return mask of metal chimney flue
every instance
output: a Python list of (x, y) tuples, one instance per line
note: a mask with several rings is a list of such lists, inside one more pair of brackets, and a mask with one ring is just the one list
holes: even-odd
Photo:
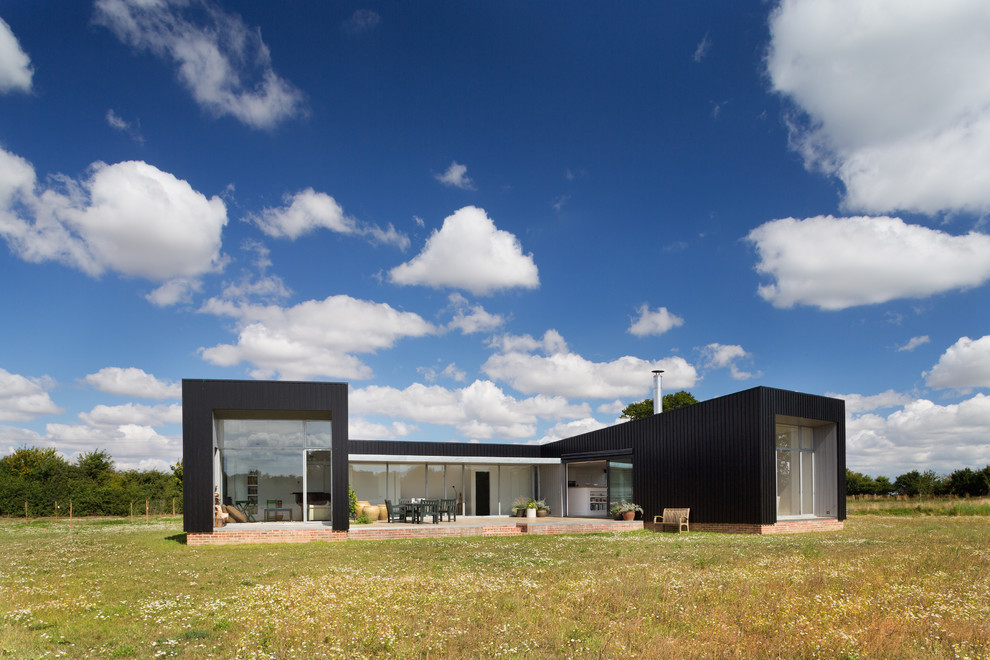
[(654, 414), (658, 414), (662, 412), (662, 376), (663, 370), (653, 370), (654, 390), (654, 395), (653, 399), (654, 405)]

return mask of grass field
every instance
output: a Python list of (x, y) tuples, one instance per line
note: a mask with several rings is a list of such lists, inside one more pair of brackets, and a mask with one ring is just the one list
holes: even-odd
[(896, 515), (990, 516), (990, 497), (962, 499), (952, 496), (924, 498), (918, 497), (906, 498), (879, 496), (861, 496), (847, 499), (847, 511), (849, 515), (865, 514)]
[(442, 657), (591, 658), (653, 657), (990, 658), (990, 518), (854, 515), (842, 532), (773, 537), (639, 532), (597, 535), (330, 543), (189, 548), (182, 541), (180, 520), (166, 519), (147, 524), (93, 519), (82, 522), (0, 521), (0, 657), (195, 657), (254, 658), (331, 657)]

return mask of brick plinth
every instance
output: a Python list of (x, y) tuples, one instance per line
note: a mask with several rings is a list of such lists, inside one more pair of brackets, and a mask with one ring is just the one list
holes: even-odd
[(315, 541), (376, 540), (468, 537), (473, 536), (520, 536), (530, 534), (571, 534), (621, 532), (643, 529), (643, 522), (592, 521), (570, 522), (561, 521), (548, 523), (505, 523), (469, 525), (388, 525), (354, 526), (347, 532), (324, 529), (304, 529), (287, 527), (280, 529), (252, 529), (250, 525), (230, 526), (216, 530), (212, 533), (186, 533), (187, 544), (191, 546), (252, 544), (263, 543), (303, 543)]

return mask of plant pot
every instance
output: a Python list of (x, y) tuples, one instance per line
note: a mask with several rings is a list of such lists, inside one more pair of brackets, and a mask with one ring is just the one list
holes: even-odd
[(364, 508), (370, 505), (370, 501), (358, 501), (356, 504), (355, 518), (356, 517), (360, 516)]
[(369, 505), (364, 507), (363, 512), (373, 521), (377, 520), (379, 515), (379, 507), (376, 505)]
[(537, 509), (533, 508), (527, 508), (526, 511), (526, 517), (529, 518), (536, 518), (537, 514)]
[(538, 509), (537, 512), (537, 517), (547, 517), (548, 515), (548, 510), (542, 509)]
[(622, 519), (625, 521), (632, 521), (635, 519), (636, 511), (623, 511), (622, 514)]
[(379, 512), (378, 521), (388, 521), (388, 512), (387, 508), (384, 504), (379, 506)]
[(517, 517), (524, 517), (525, 515), (525, 509), (516, 509), (514, 515)]

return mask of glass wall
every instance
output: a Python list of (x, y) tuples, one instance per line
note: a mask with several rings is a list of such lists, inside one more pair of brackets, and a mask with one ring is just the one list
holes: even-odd
[(358, 464), (350, 463), (349, 468), (349, 484), (355, 490), (358, 501), (365, 501), (375, 504), (382, 504), (387, 497), (387, 475), (386, 464), (382, 463), (372, 464)]
[(426, 497), (434, 499), (442, 499), (449, 496), (445, 493), (445, 479), (444, 475), (445, 465), (427, 465), (427, 480)]
[(499, 471), (499, 506), (498, 510), (500, 515), (512, 515), (512, 507), (516, 498), (521, 497), (529, 498), (535, 496), (537, 491), (534, 482), (534, 468), (529, 465), (501, 465)]
[(217, 490), (224, 504), (233, 505), (244, 514), (248, 522), (306, 520), (311, 518), (308, 504), (324, 505), (320, 511), (321, 519), (329, 519), (330, 475), (330, 422), (310, 420), (267, 420), (215, 419), (215, 453), (217, 464)]
[(632, 462), (630, 458), (621, 460), (613, 460), (608, 462), (609, 489), (610, 494), (609, 497), (609, 502), (619, 502), (624, 501), (631, 502), (635, 501), (633, 494)]
[(777, 498), (777, 516), (807, 516), (814, 515), (814, 435), (813, 428), (795, 425), (778, 424), (776, 428)]

